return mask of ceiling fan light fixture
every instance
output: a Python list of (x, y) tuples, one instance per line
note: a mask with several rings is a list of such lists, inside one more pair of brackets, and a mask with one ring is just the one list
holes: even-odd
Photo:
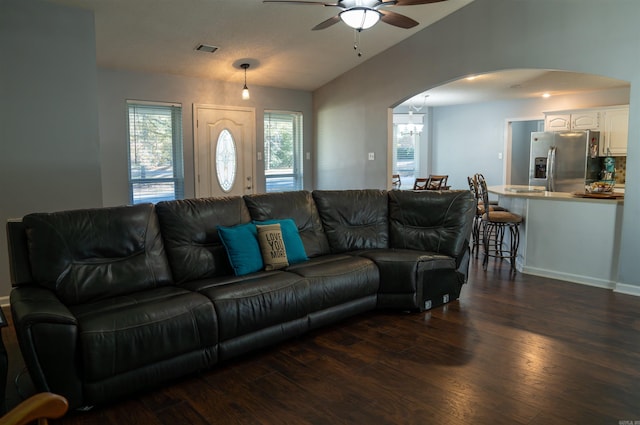
[(376, 10), (364, 7), (355, 7), (342, 11), (339, 15), (341, 20), (348, 26), (358, 31), (361, 31), (372, 27), (380, 20), (381, 14)]

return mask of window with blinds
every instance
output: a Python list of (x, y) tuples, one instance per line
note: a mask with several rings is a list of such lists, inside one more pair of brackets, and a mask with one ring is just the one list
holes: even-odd
[(139, 203), (178, 199), (184, 198), (184, 184), (182, 128), (182, 107), (178, 104), (141, 102), (137, 101), (128, 101), (129, 185), (130, 202), (134, 204)]
[(302, 126), (302, 114), (297, 112), (266, 111), (264, 117), (264, 155), (266, 192), (277, 192), (299, 190), (303, 188), (302, 152), (303, 147)]

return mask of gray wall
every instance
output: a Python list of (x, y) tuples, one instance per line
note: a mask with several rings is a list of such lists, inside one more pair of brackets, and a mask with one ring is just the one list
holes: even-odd
[[(140, 73), (98, 69), (99, 120), (104, 206), (128, 204), (127, 137), (127, 110), (126, 103), (127, 99), (181, 103), (183, 108), (183, 131), (185, 183), (185, 197), (195, 196), (194, 165), (193, 114), (193, 104), (201, 104), (252, 107), (256, 110), (256, 149), (262, 151), (263, 141), (263, 117), (265, 109), (302, 112), (304, 117), (304, 152), (312, 152), (313, 123), (312, 98), (311, 92), (270, 88), (251, 85), (248, 80), (251, 96), (250, 101), (243, 101), (240, 96), (242, 87), (235, 84), (218, 81), (167, 75)], [(310, 189), (313, 184), (313, 154), (310, 160), (304, 159), (305, 188)], [(256, 190), (264, 193), (264, 161), (256, 161)]]
[(101, 206), (102, 200), (98, 131), (95, 38), (93, 14), (84, 10), (56, 5), (37, 0), (1, 0), (0, 5), (0, 133), (0, 289), (0, 296), (9, 295), (10, 285), (5, 225), (7, 218), (20, 217), (30, 212)]
[[(388, 155), (389, 108), (419, 92), (466, 75), (516, 68), (557, 69), (603, 75), (631, 82), (628, 165), (619, 272), (619, 289), (640, 292), (640, 263), (636, 259), (640, 246), (640, 169), (630, 166), (640, 162), (640, 58), (637, 54), (638, 43), (637, 18), (640, 14), (640, 3), (636, 0), (617, 0), (614, 7), (606, 0), (475, 0), (474, 2), (348, 72), (314, 92), (314, 105), (317, 120), (316, 140), (318, 152), (316, 183), (319, 189), (355, 187), (385, 188), (387, 184), (390, 162)], [(363, 161), (371, 150), (377, 153), (377, 161)], [(434, 147), (435, 164), (445, 151)], [(499, 168), (499, 164), (488, 163), (488, 168)], [(336, 153), (340, 153), (340, 159), (335, 161)]]

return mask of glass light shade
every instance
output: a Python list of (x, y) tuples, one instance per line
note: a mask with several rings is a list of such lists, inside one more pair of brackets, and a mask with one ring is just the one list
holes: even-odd
[(401, 135), (414, 135), (414, 134), (418, 135), (422, 133), (423, 129), (423, 124), (417, 124), (409, 123), (407, 124), (398, 124), (398, 130)]
[(376, 24), (380, 19), (380, 12), (371, 9), (354, 7), (356, 8), (348, 9), (340, 13), (340, 17), (343, 22), (350, 27), (360, 31), (366, 29), (370, 28)]
[(248, 87), (246, 85), (243, 87), (242, 94), (242, 99), (244, 100), (248, 100), (250, 99), (250, 95)]

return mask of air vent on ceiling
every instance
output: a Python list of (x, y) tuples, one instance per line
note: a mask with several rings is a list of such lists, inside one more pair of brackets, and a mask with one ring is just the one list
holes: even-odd
[(195, 50), (204, 52), (209, 53), (213, 53), (218, 50), (218, 47), (217, 47), (210, 45), (203, 44), (199, 44), (195, 49)]

